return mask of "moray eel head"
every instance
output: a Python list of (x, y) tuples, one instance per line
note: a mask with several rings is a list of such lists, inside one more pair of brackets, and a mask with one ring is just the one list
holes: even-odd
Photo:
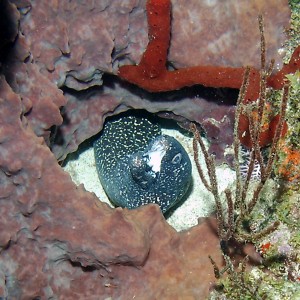
[(149, 189), (152, 184), (156, 183), (160, 173), (162, 160), (166, 153), (169, 147), (168, 143), (167, 138), (162, 138), (162, 136), (158, 136), (160, 137), (155, 138), (145, 150), (144, 152), (140, 152), (133, 154), (130, 160), (129, 164), (132, 177), (134, 181), (144, 189)]
[(164, 213), (166, 211), (171, 207), (178, 202), (187, 191), (191, 180), (191, 163), (187, 153), (180, 143), (173, 137), (165, 135), (160, 135), (154, 139), (144, 151), (132, 155), (129, 160), (129, 167), (132, 179), (136, 184), (138, 186), (145, 191), (152, 191), (156, 194), (152, 202), (157, 203), (161, 208)]

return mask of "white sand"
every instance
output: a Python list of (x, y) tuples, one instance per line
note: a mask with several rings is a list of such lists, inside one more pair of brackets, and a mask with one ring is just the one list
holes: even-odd
[[(193, 157), (192, 138), (185, 135), (175, 129), (170, 129), (162, 128), (163, 133), (174, 137), (183, 145), (190, 157), (192, 164), (192, 174), (193, 182), (191, 187), (187, 194), (186, 200), (168, 217), (167, 221), (171, 225), (178, 231), (186, 229), (197, 224), (198, 217), (207, 217), (214, 211), (214, 201), (211, 193), (207, 191), (203, 185), (197, 172)], [(77, 153), (69, 155), (67, 162), (64, 168), (71, 176), (76, 185), (83, 184), (87, 191), (94, 192), (101, 201), (107, 202), (112, 206), (104, 191), (98, 178), (95, 163), (93, 148), (91, 146)], [(222, 191), (235, 180), (235, 172), (225, 165), (223, 165), (217, 168), (217, 175), (220, 191)], [(202, 166), (204, 165), (204, 161), (202, 155), (200, 157)]]

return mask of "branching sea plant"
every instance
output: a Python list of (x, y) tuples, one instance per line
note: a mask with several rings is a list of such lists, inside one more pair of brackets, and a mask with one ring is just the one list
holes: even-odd
[[(245, 269), (249, 257), (245, 256), (239, 267), (235, 267), (229, 252), (230, 244), (238, 244), (242, 245), (248, 242), (256, 242), (276, 230), (280, 224), (278, 220), (256, 231), (250, 230), (248, 225), (254, 210), (261, 198), (261, 193), (272, 173), (273, 167), (279, 152), (279, 143), (286, 126), (285, 119), (289, 93), (289, 86), (288, 82), (284, 85), (276, 125), (272, 130), (272, 137), (268, 152), (268, 157), (264, 157), (264, 145), (261, 141), (266, 120), (267, 110), (269, 106), (267, 90), (267, 80), (271, 73), (274, 64), (273, 60), (267, 68), (266, 64), (263, 19), (259, 16), (259, 25), (261, 40), (261, 55), (260, 88), (259, 99), (254, 103), (248, 103), (246, 98), (247, 90), (251, 76), (249, 67), (246, 68), (236, 104), (233, 150), (234, 154), (234, 166), (236, 178), (234, 186), (230, 188), (226, 188), (224, 192), (225, 198), (225, 205), (219, 189), (216, 173), (215, 157), (208, 153), (203, 140), (195, 124), (191, 123), (190, 128), (194, 135), (193, 142), (194, 158), (199, 175), (206, 189), (212, 193), (216, 208), (217, 230), (224, 259), (225, 267), (219, 269), (213, 258), (209, 256), (217, 279), (221, 278), (223, 274), (227, 273), (227, 292), (231, 293), (232, 299), (240, 299), (241, 294), (246, 299), (267, 299), (266, 291), (260, 291), (260, 283), (252, 284)], [(241, 148), (241, 138), (244, 134), (248, 134), (250, 141), (249, 157), (247, 167), (241, 170), (242, 161)], [(240, 124), (245, 115), (248, 121), (247, 132), (241, 132)], [(204, 157), (205, 165), (204, 169), (199, 162), (200, 151)]]
[[(246, 266), (248, 262), (249, 258), (246, 256), (241, 262), (238, 267), (235, 267), (232, 261), (229, 256), (224, 255), (225, 265), (225, 269), (224, 267), (221, 271), (211, 257), (209, 257), (214, 269), (215, 277), (219, 279), (225, 272), (228, 274), (227, 289), (230, 289), (230, 294), (233, 299), (249, 299), (262, 300), (266, 299), (266, 292), (259, 293), (260, 283), (261, 285), (261, 280), (258, 280), (255, 285), (250, 284), (248, 278), (246, 278)], [(215, 300), (219, 299), (223, 299), (225, 298), (218, 297), (215, 293), (214, 297), (210, 298)]]
[[(243, 83), (239, 92), (236, 108), (234, 130), (234, 141), (233, 145), (234, 153), (234, 166), (236, 175), (235, 186), (233, 189), (227, 188), (225, 191), (226, 206), (222, 204), (220, 191), (219, 191), (216, 173), (216, 166), (214, 156), (209, 154), (205, 146), (202, 138), (195, 124), (191, 124), (190, 128), (194, 135), (193, 144), (194, 158), (200, 178), (207, 190), (211, 192), (214, 198), (216, 209), (216, 215), (218, 227), (218, 233), (221, 243), (226, 246), (231, 241), (242, 243), (255, 241), (274, 231), (279, 225), (278, 221), (273, 222), (259, 231), (254, 232), (249, 230), (244, 225), (249, 219), (260, 198), (261, 192), (267, 181), (271, 175), (273, 166), (279, 151), (279, 143), (285, 124), (285, 117), (287, 106), (289, 90), (288, 83), (284, 85), (278, 118), (270, 146), (268, 158), (264, 160), (260, 140), (264, 122), (267, 103), (267, 78), (271, 74), (274, 63), (273, 60), (268, 67), (266, 66), (265, 51), (265, 43), (262, 17), (259, 17), (259, 24), (261, 40), (261, 59), (260, 82), (260, 93), (259, 98), (255, 104), (255, 115), (253, 112), (253, 103), (249, 104), (245, 99), (250, 77), (250, 68), (247, 67), (244, 74)], [(240, 138), (239, 126), (242, 115), (247, 115), (249, 122), (249, 133), (251, 141), (250, 157), (246, 175), (242, 176), (240, 168), (241, 163), (240, 158), (241, 145)], [(253, 172), (258, 163), (260, 170), (260, 177), (252, 185)], [(208, 176), (206, 176), (203, 168), (199, 162), (199, 148), (203, 155)], [(254, 190), (251, 186), (255, 184)]]

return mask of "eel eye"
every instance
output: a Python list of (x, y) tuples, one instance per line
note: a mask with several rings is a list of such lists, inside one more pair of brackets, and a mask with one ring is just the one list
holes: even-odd
[(173, 158), (171, 162), (173, 164), (179, 164), (181, 161), (182, 157), (181, 153), (177, 153)]

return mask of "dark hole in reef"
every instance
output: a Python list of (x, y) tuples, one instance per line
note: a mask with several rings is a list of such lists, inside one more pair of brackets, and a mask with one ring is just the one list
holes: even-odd
[(103, 86), (94, 86), (84, 90), (78, 91), (62, 85), (61, 90), (65, 93), (76, 95), (81, 101), (88, 101), (88, 96), (92, 93), (102, 93), (105, 88), (111, 90), (113, 96), (113, 91), (119, 87), (124, 89), (136, 96), (150, 101), (157, 102), (180, 101), (186, 99), (202, 98), (209, 102), (213, 102), (220, 105), (232, 106), (237, 104), (236, 103), (239, 91), (240, 90), (228, 88), (213, 88), (200, 85), (196, 85), (189, 87), (185, 87), (175, 91), (157, 92), (149, 92), (135, 85), (121, 79), (117, 76), (109, 73), (104, 73), (102, 77), (103, 82)]
[[(163, 129), (170, 129), (179, 131), (182, 134), (187, 136), (192, 137), (192, 133), (179, 126), (175, 120), (160, 117), (156, 114), (154, 114), (142, 109), (137, 110), (131, 109), (124, 112), (106, 118), (104, 125), (109, 121), (118, 119), (125, 116), (134, 116), (146, 118), (152, 122), (157, 124)], [(87, 140), (80, 144), (77, 151), (68, 155), (62, 166), (65, 166), (67, 162), (75, 160), (79, 158), (80, 154), (94, 146), (93, 145), (94, 141), (98, 139), (101, 134), (101, 130), (99, 133)], [(188, 190), (185, 194), (180, 201), (179, 201), (165, 214), (165, 218), (169, 218), (177, 208), (181, 206), (182, 203), (186, 201), (190, 194), (193, 189), (193, 177)], [(190, 157), (191, 161), (193, 159)]]
[(18, 24), (16, 19), (14, 19), (13, 13), (12, 4), (9, 3), (9, 1), (0, 1), (0, 60), (1, 62), (5, 62), (11, 54), (12, 52), (12, 47), (14, 43), (14, 40), (17, 35), (18, 31)]
[[(152, 122), (152, 123), (160, 125), (161, 128), (166, 129), (171, 129), (176, 130), (183, 134), (191, 137), (192, 135), (184, 126), (180, 126), (177, 122), (185, 122), (183, 121), (190, 122), (184, 118), (179, 117), (178, 119), (174, 119), (172, 113), (170, 112), (166, 112), (162, 111), (157, 113), (151, 113), (146, 110), (142, 109), (130, 109), (128, 110), (112, 116), (107, 117), (104, 123), (104, 127), (108, 121), (116, 120), (120, 118), (120, 117), (129, 116), (134, 116), (139, 117), (146, 118)], [(100, 131), (97, 135), (91, 138), (93, 141), (99, 137), (101, 133)]]
[(119, 84), (123, 88), (135, 95), (143, 99), (149, 100), (155, 102), (159, 101), (161, 102), (176, 101), (180, 101), (186, 99), (202, 98), (209, 102), (213, 102), (220, 105), (224, 105), (231, 106), (236, 105), (239, 90), (235, 89), (227, 88), (215, 88), (207, 87), (200, 85), (196, 85), (189, 87), (185, 87), (178, 90), (173, 91), (159, 92), (152, 93), (145, 90), (133, 84), (126, 82), (114, 75), (105, 73), (102, 78), (104, 86), (113, 88), (115, 84)]
[[(184, 101), (187, 99), (193, 99), (202, 98), (209, 102), (215, 103), (218, 105), (226, 106), (230, 107), (236, 104), (236, 100), (238, 95), (238, 90), (230, 89), (222, 89), (208, 88), (198, 85), (181, 89), (182, 90), (157, 93), (150, 93), (134, 85), (130, 84), (111, 74), (103, 74), (103, 84), (100, 88), (99, 86), (91, 87), (83, 91), (77, 91), (67, 87), (62, 87), (63, 92), (68, 94), (77, 98), (77, 101), (89, 101), (90, 95), (99, 95), (101, 98), (101, 94), (105, 93), (117, 97), (124, 93), (128, 95), (129, 94), (140, 99), (144, 99), (153, 102), (155, 106), (155, 102), (176, 101)], [(154, 118), (159, 122), (163, 122), (172, 128), (183, 132), (188, 135), (191, 133), (180, 128), (174, 120), (162, 120), (159, 116), (168, 119), (174, 119), (182, 124), (185, 121), (178, 120), (176, 115), (172, 114), (172, 112), (159, 112), (155, 115), (142, 110), (130, 110), (122, 114), (139, 113), (143, 113), (148, 115), (149, 117)], [(82, 143), (79, 147), (78, 151), (72, 154), (72, 160), (86, 149), (92, 146), (93, 142), (102, 133), (97, 133), (99, 134)], [(56, 128), (53, 128), (53, 133), (56, 137), (54, 143), (59, 144), (63, 144), (64, 138), (60, 132), (60, 127)], [(68, 116), (63, 114), (64, 120), (64, 124), (68, 124)], [(185, 120), (186, 121), (184, 128), (187, 129), (189, 124), (189, 120)], [(108, 118), (118, 118), (119, 116), (106, 117)], [(201, 133), (204, 133), (200, 126)]]
[[(134, 96), (153, 102), (183, 101), (186, 99), (194, 99), (201, 98), (208, 102), (215, 102), (217, 105), (234, 106), (236, 103), (238, 95), (238, 90), (225, 88), (208, 88), (200, 85), (196, 85), (191, 87), (186, 87), (175, 91), (152, 93), (146, 91), (132, 84), (126, 82), (114, 75), (105, 73), (102, 78), (103, 80), (103, 85), (91, 87), (85, 90), (77, 91), (65, 86), (60, 88), (63, 92), (75, 97), (80, 101), (88, 101), (92, 94), (96, 94), (109, 93), (113, 96), (118, 88), (124, 89), (131, 93)], [(60, 136), (59, 128), (54, 131), (56, 137), (53, 142), (59, 145), (63, 144), (63, 137)], [(171, 116), (171, 112), (160, 112), (157, 114), (164, 118), (175, 119)], [(68, 124), (68, 118), (63, 109), (62, 108), (63, 125)], [(187, 129), (187, 125), (182, 127)]]
[[(104, 123), (104, 127), (108, 121), (115, 120), (123, 116), (131, 116), (133, 115), (149, 119), (153, 123), (158, 123), (162, 128), (178, 130), (179, 132), (183, 134), (191, 137), (193, 135), (182, 127), (178, 125), (176, 121), (171, 118), (164, 117), (160, 117), (158, 114), (170, 113), (168, 112), (160, 112), (157, 114), (152, 113), (142, 109), (131, 109), (112, 116), (107, 117)], [(99, 133), (81, 143), (78, 148), (75, 152), (69, 154), (64, 162), (63, 161), (62, 167), (64, 167), (68, 161), (72, 161), (77, 159), (82, 153), (93, 146), (94, 141), (100, 137), (102, 131), (99, 131)], [(56, 135), (55, 142), (57, 144), (63, 143), (63, 139), (60, 133), (59, 134), (60, 128), (58, 127), (53, 127), (52, 130), (53, 135)], [(64, 122), (67, 122), (67, 119), (64, 118)]]
[(73, 266), (71, 267), (76, 267), (81, 268), (83, 272), (92, 272), (98, 269), (94, 266), (85, 266), (87, 267), (82, 266), (79, 262), (76, 262), (69, 260), (69, 263)]

